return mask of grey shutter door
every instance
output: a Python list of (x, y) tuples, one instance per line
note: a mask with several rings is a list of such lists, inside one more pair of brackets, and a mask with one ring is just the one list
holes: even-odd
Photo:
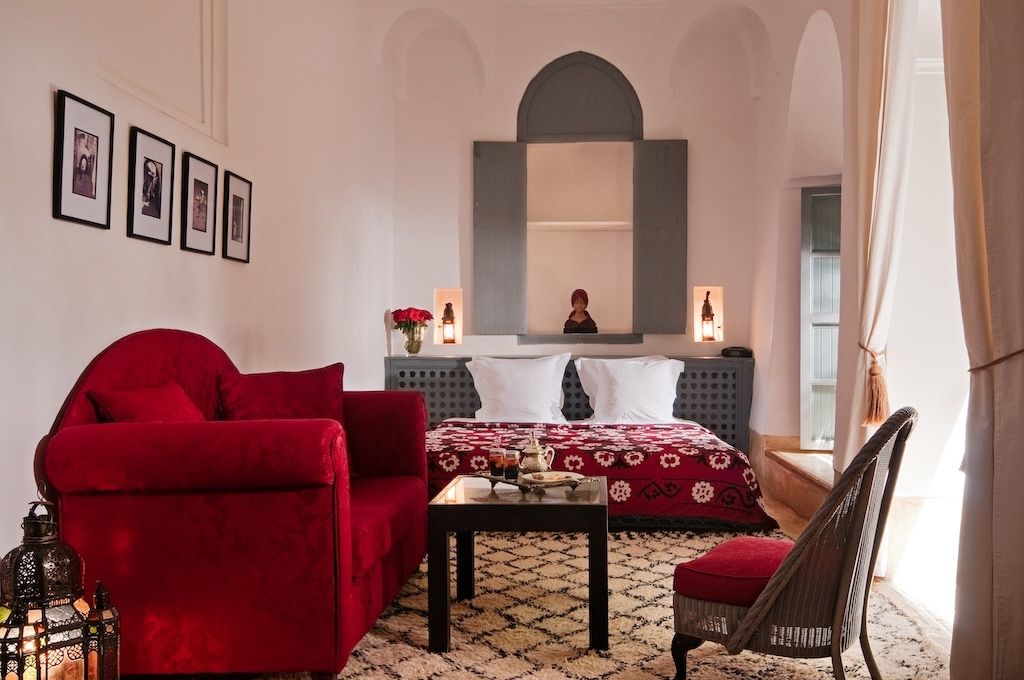
[(474, 201), (473, 244), (474, 277), (473, 286), (473, 332), (480, 335), (525, 334), (526, 327), (526, 144), (515, 142), (478, 142), (474, 143), (473, 193)]
[(633, 235), (634, 279), (633, 293), (634, 303), (633, 331), (637, 333), (683, 333), (686, 329), (686, 192), (687, 140), (645, 140), (634, 142), (634, 216)]

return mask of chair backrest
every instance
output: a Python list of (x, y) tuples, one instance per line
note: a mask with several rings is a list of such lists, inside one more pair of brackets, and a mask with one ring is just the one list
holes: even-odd
[(218, 415), (217, 380), (222, 371), (238, 371), (222, 349), (205, 337), (186, 331), (166, 329), (155, 329), (137, 332), (117, 340), (96, 356), (85, 369), (68, 395), (51, 428), (51, 435), (68, 426), (97, 423), (95, 409), (88, 396), (89, 390), (118, 390), (153, 386), (169, 380), (178, 383), (207, 419), (216, 419)]
[(844, 650), (858, 637), (863, 619), (869, 580), (873, 573), (907, 438), (917, 420), (917, 410), (907, 407), (894, 412), (863, 447), (841, 476), (758, 599), (751, 607), (727, 645), (731, 652), (746, 648), (755, 636), (761, 637), (754, 646), (765, 651), (792, 656), (827, 656), (833, 635), (840, 634)]

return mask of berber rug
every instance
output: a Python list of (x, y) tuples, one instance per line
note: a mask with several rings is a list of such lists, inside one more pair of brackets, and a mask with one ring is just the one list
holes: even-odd
[[(476, 598), (452, 603), (452, 651), (437, 655), (427, 651), (427, 600), (425, 564), (410, 580), (393, 603), (355, 649), (340, 678), (410, 679), (533, 678), (544, 680), (606, 678), (637, 680), (674, 677), (674, 667), (669, 650), (672, 634), (672, 576), (676, 563), (697, 557), (732, 535), (723, 533), (652, 532), (648, 533), (614, 532), (609, 540), (610, 650), (587, 650), (587, 544), (583, 535), (544, 533), (492, 533), (476, 535)], [(869, 631), (874, 653), (886, 680), (918, 680), (948, 678), (948, 655), (888, 587), (875, 588), (870, 600)], [(721, 645), (706, 643), (690, 654), (689, 680), (832, 679), (831, 660), (797, 660), (746, 652), (729, 656)], [(848, 678), (869, 678), (857, 644), (843, 655)]]

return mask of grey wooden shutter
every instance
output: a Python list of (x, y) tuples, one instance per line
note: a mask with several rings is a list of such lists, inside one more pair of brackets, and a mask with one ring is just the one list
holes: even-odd
[(634, 142), (634, 210), (633, 241), (634, 273), (633, 295), (634, 303), (633, 331), (639, 333), (683, 333), (686, 329), (686, 190), (687, 140), (644, 140)]
[(473, 186), (474, 208), (473, 238), (474, 268), (473, 294), (474, 302), (473, 333), (482, 335), (509, 334), (524, 334), (526, 328), (526, 144), (515, 142), (478, 142), (474, 143), (474, 181)]

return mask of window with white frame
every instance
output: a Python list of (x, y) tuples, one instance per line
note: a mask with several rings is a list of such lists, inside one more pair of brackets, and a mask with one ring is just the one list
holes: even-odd
[(832, 450), (834, 440), (840, 292), (840, 225), (841, 189), (837, 186), (802, 188), (801, 307), (801, 449)]

